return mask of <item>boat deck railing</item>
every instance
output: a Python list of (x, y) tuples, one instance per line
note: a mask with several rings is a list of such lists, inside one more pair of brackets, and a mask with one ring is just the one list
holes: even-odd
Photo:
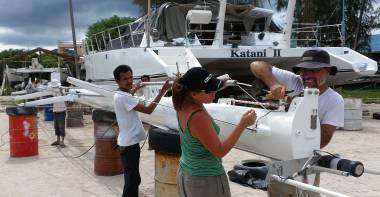
[[(143, 20), (139, 20), (132, 23), (120, 25), (95, 34), (94, 34), (84, 41), (84, 53), (87, 54), (124, 48), (136, 48), (142, 46), (143, 38), (146, 24)], [(341, 24), (327, 25), (320, 25), (313, 23), (305, 23), (299, 24), (295, 23), (292, 32), (291, 47), (318, 47), (341, 46), (343, 42), (343, 38), (340, 30)], [(214, 41), (216, 41), (215, 34), (217, 33), (215, 21), (211, 21), (211, 23), (207, 25), (200, 25), (198, 24), (194, 25), (186, 24), (186, 35), (184, 39), (181, 43), (166, 43), (162, 46), (176, 46), (180, 45), (193, 46), (211, 46)], [(223, 39), (228, 43), (232, 44), (239, 41), (237, 38), (245, 33), (244, 31), (225, 28)]]
[(315, 23), (295, 23), (294, 26), (296, 26), (292, 31), (291, 43), (297, 47), (319, 47), (338, 46), (342, 45), (343, 41), (341, 30), (341, 24), (325, 25), (321, 26)]
[(212, 45), (212, 43), (216, 40), (215, 37), (216, 31), (217, 33), (216, 26), (217, 21), (212, 21), (208, 24), (205, 25), (201, 24), (189, 24), (187, 20), (186, 22), (186, 26), (185, 30), (186, 30), (185, 42), (186, 46), (190, 46), (188, 45), (191, 44), (191, 46), (199, 46), (204, 45), (202, 46)]
[(84, 49), (86, 54), (97, 52), (106, 51), (115, 49), (126, 48), (130, 48), (139, 47), (141, 43), (145, 28), (140, 28), (144, 23), (137, 21), (136, 22), (125, 24), (110, 28), (106, 30), (92, 35), (84, 41)]

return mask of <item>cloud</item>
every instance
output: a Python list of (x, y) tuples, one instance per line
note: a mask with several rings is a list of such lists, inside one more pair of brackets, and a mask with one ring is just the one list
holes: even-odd
[[(19, 46), (26, 48), (40, 46), (56, 46), (57, 40), (72, 40), (68, 0), (11, 0), (13, 1), (4, 0), (0, 2), (0, 44), (2, 47), (7, 46)], [(110, 17), (114, 15), (123, 16), (141, 16), (139, 7), (133, 4), (131, 0), (72, 0), (77, 40), (83, 39), (88, 26), (99, 20)]]

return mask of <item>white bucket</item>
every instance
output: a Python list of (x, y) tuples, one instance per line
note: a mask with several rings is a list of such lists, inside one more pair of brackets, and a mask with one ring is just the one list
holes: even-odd
[(344, 114), (344, 130), (361, 130), (363, 129), (362, 124), (362, 99), (360, 98), (345, 98), (344, 101), (344, 107), (345, 105)]

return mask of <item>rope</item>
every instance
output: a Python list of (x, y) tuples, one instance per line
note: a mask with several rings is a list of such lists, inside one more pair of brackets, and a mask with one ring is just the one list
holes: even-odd
[[(83, 156), (89, 152), (94, 146), (95, 148), (96, 142), (94, 142), (92, 146), (85, 151), (83, 153), (76, 156), (73, 156), (67, 155), (61, 151), (62, 155), (67, 158), (72, 158), (74, 159), (79, 158)], [(116, 126), (114, 125), (118, 123), (115, 121), (114, 121), (107, 130), (104, 131), (100, 137), (104, 137), (105, 134), (113, 128), (113, 126)]]

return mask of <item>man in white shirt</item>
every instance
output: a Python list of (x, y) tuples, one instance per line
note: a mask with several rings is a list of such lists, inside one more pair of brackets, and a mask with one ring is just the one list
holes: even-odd
[[(66, 111), (66, 107), (65, 102), (61, 101), (63, 102), (58, 102), (53, 104), (54, 122), (55, 134), (57, 138), (57, 140), (50, 145), (54, 146), (58, 146), (62, 148), (66, 147), (66, 146), (64, 142), (65, 134), (65, 127)], [(54, 96), (64, 96), (63, 91), (60, 87), (61, 85), (59, 81), (55, 79), (51, 79), (51, 87), (53, 88), (57, 88), (57, 90), (54, 94)]]
[(153, 112), (161, 98), (162, 98), (170, 87), (168, 80), (163, 86), (156, 98), (150, 104), (146, 106), (141, 103), (140, 104), (138, 99), (132, 96), (131, 91), (133, 84), (133, 71), (128, 65), (119, 65), (113, 72), (115, 80), (119, 87), (119, 89), (114, 96), (114, 104), (115, 112), (120, 132), (119, 133), (117, 141), (119, 148), (121, 151), (121, 156), (124, 169), (124, 180), (123, 197), (138, 197), (138, 187), (141, 181), (139, 170), (140, 149), (139, 142), (146, 139), (146, 135), (141, 121), (137, 112), (149, 114)]
[[(318, 102), (318, 113), (320, 121), (321, 135), (321, 141), (320, 148), (325, 147), (330, 141), (337, 127), (343, 127), (344, 121), (344, 101), (342, 96), (327, 86), (326, 82), (329, 75), (335, 75), (337, 71), (337, 67), (330, 64), (330, 55), (325, 51), (316, 49), (312, 49), (304, 52), (302, 56), (301, 63), (293, 67), (293, 71), (300, 75), (297, 75), (291, 72), (277, 68), (263, 61), (256, 61), (251, 63), (250, 67), (252, 72), (257, 78), (262, 80), (270, 89), (271, 93), (274, 98), (283, 98), (285, 94), (285, 90), (294, 90), (294, 92), (290, 94), (290, 96), (299, 95), (302, 90), (306, 87), (314, 88), (318, 88), (320, 92)], [(284, 189), (286, 184), (279, 184), (275, 186), (271, 181), (268, 185), (268, 196), (277, 196), (281, 193), (281, 196), (288, 196), (292, 193), (291, 189)], [(317, 174), (315, 185), (319, 185), (319, 174)], [(319, 196), (314, 193), (308, 196)]]

